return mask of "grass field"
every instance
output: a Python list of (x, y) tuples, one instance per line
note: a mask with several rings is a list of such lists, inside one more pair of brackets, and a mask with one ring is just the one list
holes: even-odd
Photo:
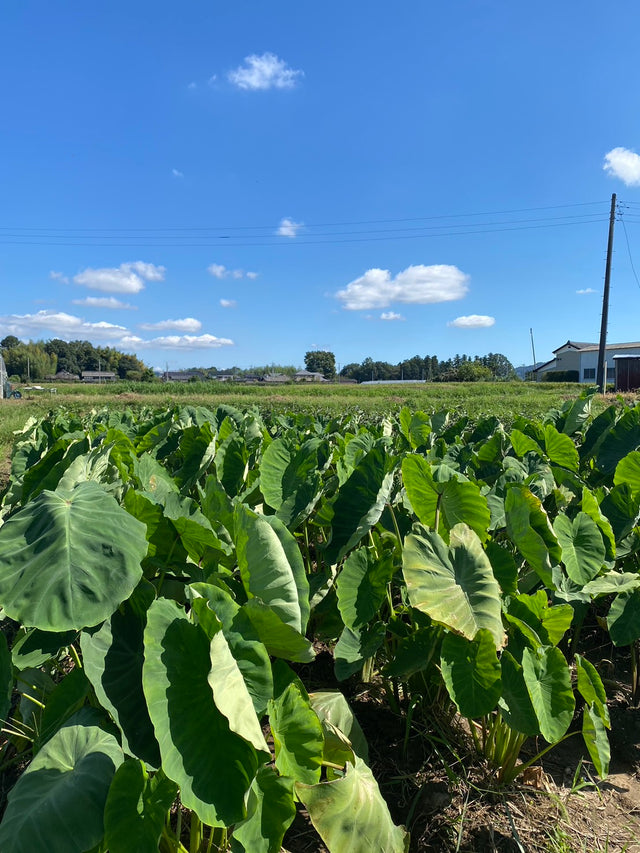
[[(40, 418), (59, 406), (79, 414), (104, 407), (137, 410), (147, 405), (162, 410), (177, 404), (194, 404), (212, 407), (222, 402), (244, 409), (255, 405), (262, 411), (303, 411), (332, 414), (356, 410), (372, 414), (395, 412), (404, 406), (429, 413), (446, 410), (457, 416), (467, 415), (473, 419), (496, 414), (507, 426), (519, 415), (536, 418), (578, 396), (584, 387), (569, 383), (440, 383), (401, 385), (288, 385), (269, 387), (233, 384), (191, 383), (179, 384), (133, 383), (124, 382), (105, 385), (57, 385), (55, 395), (41, 391), (24, 391), (21, 399), (0, 400), (0, 473), (6, 471), (15, 431), (21, 429), (30, 417)], [(595, 405), (598, 410), (619, 399), (616, 395), (596, 396)], [(635, 394), (625, 400), (635, 403)]]

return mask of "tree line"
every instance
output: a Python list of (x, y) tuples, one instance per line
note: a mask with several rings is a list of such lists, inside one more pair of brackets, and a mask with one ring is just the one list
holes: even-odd
[(421, 380), (439, 382), (482, 381), (504, 381), (518, 379), (515, 369), (507, 357), (500, 353), (489, 353), (483, 356), (456, 355), (452, 358), (441, 360), (436, 356), (423, 356), (417, 355), (396, 364), (366, 358), (360, 363), (349, 363), (340, 370), (340, 376), (358, 381), (380, 381)]
[(95, 371), (114, 372), (119, 378), (134, 381), (148, 381), (153, 379), (153, 371), (134, 355), (123, 353), (111, 347), (96, 347), (88, 341), (79, 340), (67, 342), (60, 339), (24, 343), (14, 336), (10, 335), (0, 341), (0, 352), (4, 360), (8, 375), (22, 381), (43, 380), (61, 371), (80, 377), (83, 371)]

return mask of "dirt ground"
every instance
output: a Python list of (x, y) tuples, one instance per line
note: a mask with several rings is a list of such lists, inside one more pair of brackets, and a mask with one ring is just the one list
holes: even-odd
[[(490, 767), (474, 753), (465, 729), (453, 719), (442, 721), (416, 718), (407, 735), (406, 717), (391, 712), (382, 693), (376, 694), (376, 684), (341, 684), (368, 740), (372, 768), (395, 821), (409, 828), (411, 835), (410, 853), (540, 853), (640, 853), (640, 710), (628, 706), (628, 687), (623, 681), (608, 691), (612, 727), (610, 738), (612, 758), (608, 779), (598, 780), (579, 732), (549, 752), (518, 781), (504, 790), (498, 787)], [(286, 835), (283, 849), (289, 853), (327, 853), (302, 810)], [(320, 655), (312, 673), (301, 673), (310, 689), (316, 689), (313, 676), (318, 675), (326, 687), (334, 687), (328, 659), (322, 664)], [(535, 755), (544, 745), (531, 742), (524, 747), (523, 758)]]

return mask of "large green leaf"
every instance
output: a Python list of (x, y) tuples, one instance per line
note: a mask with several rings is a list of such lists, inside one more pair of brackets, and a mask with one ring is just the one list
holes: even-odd
[(615, 558), (616, 552), (615, 535), (609, 521), (601, 511), (600, 506), (594, 494), (585, 487), (583, 487), (582, 494), (582, 511), (589, 515), (599, 528), (602, 534), (606, 552), (606, 559), (611, 560)]
[(315, 691), (309, 695), (311, 706), (321, 721), (327, 721), (344, 733), (349, 740), (355, 753), (367, 763), (369, 759), (368, 746), (365, 736), (344, 695), (338, 690)]
[(457, 523), (464, 523), (473, 529), (482, 540), (486, 539), (491, 517), (486, 497), (482, 495), (478, 486), (474, 483), (453, 478), (440, 483), (435, 480), (429, 464), (423, 457), (414, 454), (406, 457), (402, 463), (403, 482), (413, 509), (421, 523), (434, 530), (438, 511), (447, 530), (451, 530)]
[(609, 772), (610, 748), (605, 725), (598, 712), (594, 707), (585, 705), (583, 712), (583, 737), (597, 773), (601, 779), (605, 779)]
[(444, 682), (452, 699), (463, 716), (469, 718), (477, 718), (490, 713), (495, 707), (501, 694), (501, 669), (492, 635), (487, 629), (480, 629), (473, 640), (469, 640), (457, 634), (449, 632), (444, 637), (441, 649), (441, 669)]
[(77, 635), (77, 631), (71, 631), (59, 633), (44, 631), (35, 628), (27, 629), (22, 628), (18, 634), (13, 644), (12, 649), (13, 664), (19, 670), (31, 667), (38, 667), (57, 655), (60, 651), (74, 641)]
[(577, 584), (582, 586), (595, 578), (602, 568), (606, 555), (606, 550), (602, 535), (597, 525), (588, 514), (581, 512), (572, 520), (562, 513), (557, 516), (553, 526), (555, 534), (562, 549), (562, 559), (570, 578)]
[[(640, 446), (640, 406), (636, 405), (635, 407), (626, 411), (609, 431), (605, 433), (599, 448), (596, 461), (597, 466), (604, 474), (613, 474), (618, 464), (629, 452), (634, 451)], [(590, 438), (588, 432), (586, 438)], [(614, 407), (610, 408), (615, 412)]]
[(234, 827), (231, 843), (231, 853), (280, 853), (282, 841), (285, 833), (295, 817), (296, 811), (293, 794), (293, 778), (279, 776), (272, 767), (266, 766), (259, 769), (250, 789), (247, 802), (247, 818)]
[(296, 793), (304, 804), (314, 825), (330, 853), (407, 853), (409, 844), (409, 837), (403, 827), (394, 825), (377, 783), (371, 771), (363, 761), (356, 755), (354, 765), (347, 764), (345, 775), (341, 778), (310, 786), (297, 782), (295, 786)]
[(124, 510), (94, 482), (83, 482), (70, 492), (44, 492), (8, 519), (0, 529), (0, 603), (9, 617), (28, 625), (51, 631), (62, 631), (95, 625), (107, 618), (130, 595), (142, 575), (141, 562), (147, 551), (144, 526)]
[(393, 484), (393, 470), (396, 463), (383, 446), (379, 445), (372, 448), (358, 463), (346, 481), (341, 487), (332, 505), (331, 538), (325, 554), (325, 561), (331, 564), (338, 561), (365, 536), (378, 521), (390, 497)]
[(505, 511), (508, 534), (521, 553), (548, 587), (552, 587), (551, 567), (560, 563), (562, 554), (560, 546), (540, 501), (525, 487), (517, 484), (513, 484), (508, 487), (505, 500)]
[(306, 629), (309, 613), (309, 589), (301, 553), (294, 537), (278, 519), (257, 514), (244, 505), (236, 507), (235, 526), (237, 557), (243, 584), (249, 596), (259, 598), (275, 612), (283, 622), (303, 634)]
[(354, 630), (368, 623), (376, 614), (386, 596), (387, 586), (394, 572), (393, 556), (389, 555), (380, 559), (373, 549), (361, 547), (350, 554), (344, 564), (337, 581), (338, 606), (345, 625)]
[(146, 623), (146, 612), (154, 598), (154, 591), (150, 584), (144, 584), (139, 590), (137, 606), (130, 600), (115, 612), (97, 631), (85, 632), (81, 635), (81, 646), (85, 671), (102, 706), (108, 710), (122, 732), (125, 751), (155, 767), (160, 766), (160, 753), (142, 689), (142, 675), (144, 656), (144, 630)]
[(319, 438), (308, 439), (299, 448), (291, 445), (291, 441), (285, 438), (274, 440), (264, 452), (260, 465), (260, 486), (267, 504), (275, 509), (278, 517), (289, 529), (293, 529), (310, 514), (321, 493), (321, 472), (327, 464), (331, 454), (328, 442)]
[(386, 630), (384, 622), (375, 622), (355, 630), (345, 626), (334, 649), (334, 666), (336, 677), (340, 682), (361, 670), (366, 659), (374, 657), (383, 642)]
[(300, 680), (291, 672), (289, 678), (278, 674), (287, 670), (286, 665), (279, 663), (276, 669), (276, 697), (269, 702), (268, 710), (275, 751), (275, 765), (280, 774), (308, 784), (313, 784), (319, 781), (324, 747), (324, 739), (320, 720), (312, 708), (307, 694)]
[(243, 677), (257, 714), (262, 715), (265, 711), (269, 700), (273, 694), (273, 684), (271, 664), (267, 650), (246, 611), (241, 608), (226, 591), (209, 584), (198, 583), (190, 585), (192, 589), (206, 600), (208, 606), (221, 621), (223, 632)]
[(411, 534), (405, 538), (403, 553), (403, 571), (411, 604), (451, 630), (473, 640), (480, 629), (487, 628), (493, 637), (496, 648), (501, 648), (503, 637), (500, 592), (489, 561), (476, 534), (464, 524), (458, 524), (451, 531), (449, 548), (437, 533), (425, 531), (423, 535)]
[(578, 690), (588, 705), (594, 707), (606, 727), (610, 729), (610, 717), (607, 702), (606, 692), (599, 673), (591, 663), (580, 655), (576, 654), (575, 659), (576, 663), (577, 681)]
[(192, 623), (175, 603), (165, 599), (158, 599), (149, 608), (145, 633), (145, 659), (143, 669), (143, 685), (151, 719), (159, 742), (163, 771), (180, 786), (183, 804), (195, 811), (203, 821), (211, 825), (230, 825), (246, 818), (245, 797), (261, 761), (252, 745), (231, 730), (228, 720), (216, 706), (209, 676), (212, 666), (209, 637), (201, 626)]
[(177, 786), (161, 772), (150, 778), (143, 764), (137, 759), (128, 759), (118, 768), (112, 781), (106, 801), (104, 817), (105, 827), (105, 839), (110, 853), (157, 853), (159, 840), (167, 818), (168, 812), (177, 794)]
[(529, 736), (539, 735), (540, 731), (539, 723), (526, 686), (523, 668), (509, 651), (505, 650), (501, 655), (502, 695), (499, 702), (501, 715), (509, 727), (516, 731)]
[(261, 641), (271, 655), (291, 661), (308, 663), (315, 659), (315, 652), (310, 641), (290, 625), (285, 623), (275, 611), (259, 599), (253, 598), (246, 602), (241, 609), (251, 621)]
[(561, 433), (551, 424), (547, 424), (544, 432), (546, 452), (552, 463), (576, 472), (579, 466), (579, 457), (577, 449), (571, 438), (567, 435)]
[(14, 853), (85, 853), (102, 840), (104, 830), (103, 813), (111, 781), (116, 770), (123, 760), (122, 751), (114, 736), (95, 726), (69, 725), (53, 736), (34, 758), (9, 794), (7, 809), (0, 825), (0, 849)]
[(614, 475), (614, 484), (617, 485), (624, 483), (628, 484), (631, 488), (633, 494), (640, 492), (640, 451), (632, 451), (620, 460), (616, 467)]
[(525, 683), (540, 726), (540, 732), (549, 743), (555, 743), (565, 734), (572, 720), (575, 704), (571, 683), (571, 675), (566, 661), (561, 651), (553, 647), (540, 647), (536, 653), (527, 648), (523, 653), (522, 666)]
[(607, 624), (613, 643), (618, 647), (629, 645), (640, 638), (640, 589), (636, 589), (632, 592), (619, 593), (613, 601), (607, 616)]
[(43, 712), (39, 728), (34, 744), (34, 754), (61, 728), (65, 722), (83, 706), (91, 686), (82, 668), (76, 667), (57, 684), (47, 699)]

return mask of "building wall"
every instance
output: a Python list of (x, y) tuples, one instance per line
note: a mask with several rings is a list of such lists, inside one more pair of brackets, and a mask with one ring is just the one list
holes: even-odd
[[(598, 349), (580, 352), (580, 364), (579, 368), (580, 372), (580, 382), (595, 382), (597, 377)], [(614, 356), (619, 355), (627, 356), (640, 355), (640, 348), (626, 348), (607, 348), (605, 352), (605, 358), (607, 373), (607, 382), (615, 382), (615, 367)]]

